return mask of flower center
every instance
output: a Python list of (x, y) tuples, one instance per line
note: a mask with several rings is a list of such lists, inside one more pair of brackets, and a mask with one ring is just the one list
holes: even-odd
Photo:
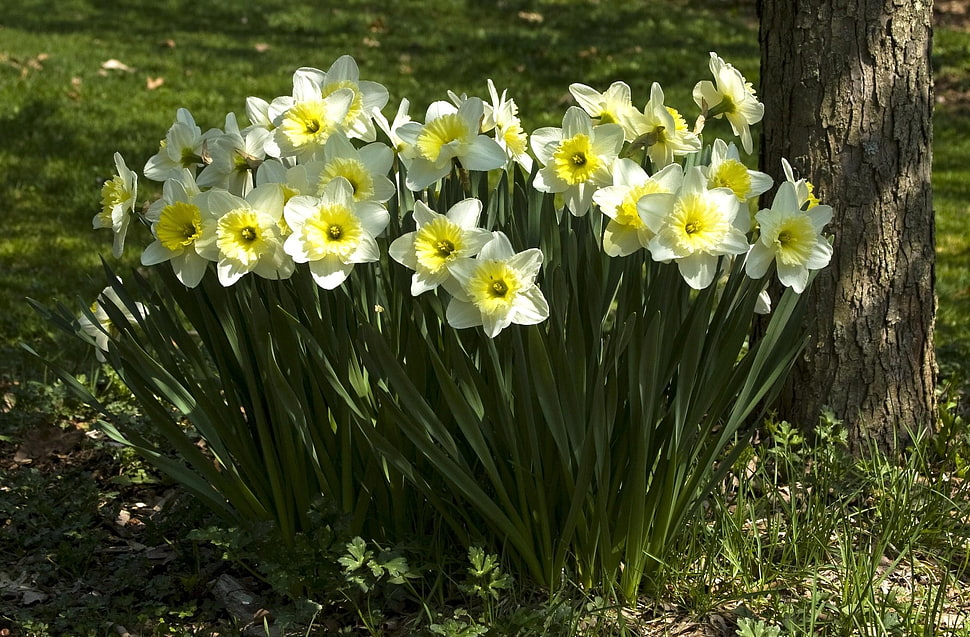
[(254, 265), (266, 251), (268, 242), (257, 211), (247, 208), (239, 208), (226, 213), (219, 219), (217, 227), (216, 242), (221, 254), (228, 259), (236, 261), (247, 267)]
[(154, 229), (157, 238), (166, 249), (177, 252), (193, 244), (200, 236), (202, 228), (201, 210), (196, 206), (185, 202), (177, 201), (163, 208)]
[(483, 262), (477, 269), (469, 281), (467, 288), (472, 301), (484, 314), (504, 313), (508, 311), (523, 285), (518, 273), (504, 262), (492, 260)]
[(112, 209), (117, 206), (122, 204), (130, 197), (130, 193), (125, 185), (124, 179), (120, 176), (116, 176), (112, 179), (105, 182), (102, 187), (102, 209), (98, 216), (103, 226), (110, 226), (112, 223)]
[(328, 116), (326, 103), (321, 100), (310, 100), (297, 103), (287, 111), (279, 127), (283, 135), (293, 147), (298, 149), (310, 145), (319, 145), (324, 143), (329, 136), (333, 129), (333, 124)]
[(423, 268), (432, 273), (437, 273), (458, 257), (463, 245), (461, 227), (443, 217), (438, 217), (421, 227), (415, 238), (415, 252), (417, 263)]
[(359, 219), (347, 206), (336, 204), (329, 207), (323, 207), (318, 210), (316, 215), (307, 220), (303, 227), (303, 236), (306, 250), (309, 260), (317, 260), (330, 256), (334, 256), (342, 260), (350, 257), (357, 248), (363, 237), (364, 231)]
[(455, 143), (462, 144), (471, 141), (471, 135), (465, 123), (457, 113), (449, 113), (441, 116), (427, 123), (418, 137), (416, 145), (424, 158), (432, 162), (437, 162), (444, 146)]
[(580, 133), (562, 142), (554, 153), (553, 158), (556, 175), (570, 185), (576, 185), (588, 181), (601, 164), (601, 160), (592, 152), (591, 140), (587, 135)]
[(720, 163), (717, 169), (709, 178), (709, 188), (725, 187), (731, 189), (737, 198), (742, 201), (746, 200), (751, 188), (751, 179), (746, 166), (734, 159), (726, 159)]
[(698, 194), (691, 194), (678, 199), (671, 214), (671, 222), (675, 230), (675, 239), (678, 249), (686, 254), (715, 252), (720, 244), (730, 231), (730, 224), (721, 211), (710, 199)]
[(778, 229), (778, 233), (775, 240), (776, 252), (778, 261), (786, 265), (802, 265), (807, 261), (816, 242), (816, 234), (809, 217), (805, 215), (798, 215), (787, 218)]
[(337, 177), (344, 177), (351, 185), (353, 189), (353, 196), (355, 201), (365, 201), (374, 196), (374, 179), (363, 163), (358, 159), (338, 157), (329, 162), (323, 172), (318, 188), (318, 195), (322, 194), (324, 186)]

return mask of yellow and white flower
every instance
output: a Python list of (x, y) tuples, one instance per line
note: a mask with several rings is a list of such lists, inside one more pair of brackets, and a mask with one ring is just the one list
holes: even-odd
[(414, 297), (442, 285), (452, 295), (461, 295), (460, 286), (449, 269), (458, 259), (474, 257), (493, 236), (490, 231), (477, 227), (483, 207), (480, 200), (469, 198), (455, 204), (443, 215), (435, 212), (421, 201), (415, 201), (413, 215), (417, 230), (405, 234), (394, 240), (389, 247), (389, 255), (398, 262), (413, 270), (411, 292)]
[(284, 249), (296, 263), (309, 263), (310, 272), (316, 284), (325, 289), (337, 288), (348, 277), (355, 264), (378, 261), (380, 254), (375, 237), (382, 233), (389, 222), (389, 214), (384, 207), (373, 201), (355, 201), (353, 187), (345, 178), (339, 177), (327, 183), (319, 197), (302, 195), (294, 197), (287, 202), (284, 211), (285, 219), (292, 232), (284, 243)]
[(638, 204), (649, 227), (656, 233), (648, 247), (654, 261), (675, 261), (684, 280), (694, 289), (705, 289), (714, 279), (717, 273), (719, 256), (747, 253), (749, 246), (744, 232), (735, 225), (740, 207), (734, 193), (726, 188), (710, 189), (700, 166), (689, 169), (669, 211), (661, 207), (650, 197), (643, 198)]
[(802, 211), (796, 185), (788, 180), (779, 187), (770, 209), (761, 210), (756, 216), (759, 226), (760, 236), (749, 251), (745, 264), (746, 273), (753, 278), (759, 278), (765, 275), (771, 263), (775, 262), (779, 279), (785, 287), (790, 287), (797, 293), (802, 293), (807, 285), (810, 270), (817, 270), (826, 266), (832, 258), (832, 247), (821, 234), (823, 227), (831, 220), (833, 212), (831, 206), (817, 205)]
[(594, 126), (590, 117), (585, 111), (575, 106), (569, 108), (564, 116), (562, 128), (547, 127), (536, 130), (531, 136), (531, 145), (538, 160), (543, 166), (534, 179), (533, 186), (540, 192), (563, 193), (567, 207), (574, 216), (583, 216), (590, 210), (593, 194), (598, 188), (610, 185), (612, 181), (610, 170), (623, 144), (624, 134), (620, 125), (611, 123)]
[(287, 172), (287, 180), (290, 186), (301, 194), (320, 195), (327, 184), (337, 177), (343, 177), (352, 185), (355, 201), (366, 201), (385, 202), (395, 194), (396, 190), (394, 185), (387, 176), (391, 169), (394, 157), (393, 151), (384, 143), (374, 142), (357, 149), (342, 132), (337, 132), (330, 139), (324, 148), (319, 160), (307, 162), (290, 168)]
[(463, 294), (452, 299), (449, 303), (446, 314), (447, 321), (453, 327), (460, 329), (482, 325), (487, 336), (493, 338), (511, 324), (532, 325), (543, 321), (549, 316), (549, 306), (541, 291), (535, 283), (542, 261), (542, 252), (535, 248), (515, 253), (506, 235), (500, 232), (494, 232), (492, 238), (484, 246), (476, 259), (460, 258), (451, 267), (451, 271), (460, 284)]
[(183, 170), (189, 169), (194, 176), (197, 168), (204, 164), (205, 145), (208, 140), (223, 133), (217, 129), (211, 129), (203, 133), (188, 109), (178, 108), (176, 116), (176, 120), (168, 130), (165, 139), (161, 141), (159, 151), (147, 161), (142, 174), (148, 179), (162, 183), (168, 179), (180, 179)]
[(625, 121), (621, 122), (632, 135), (632, 140), (645, 148), (654, 168), (658, 169), (674, 162), (676, 158), (700, 151), (702, 146), (699, 137), (688, 129), (686, 122), (677, 110), (664, 105), (665, 96), (660, 85), (656, 82), (652, 84), (650, 99), (645, 106), (642, 113), (634, 109), (625, 114)]
[(294, 80), (294, 97), (279, 97), (270, 104), (270, 114), (274, 116), (273, 122), (274, 128), (272, 137), (268, 138), (265, 147), (266, 153), (274, 157), (295, 157), (299, 159), (312, 159), (315, 152), (320, 151), (333, 133), (340, 130), (355, 98), (355, 92), (349, 88), (340, 89), (322, 98), (319, 88), (308, 80), (300, 82)]
[(632, 103), (632, 93), (630, 87), (626, 83), (619, 81), (613, 83), (604, 94), (587, 85), (580, 83), (574, 83), (569, 86), (569, 91), (580, 107), (599, 124), (615, 123), (624, 127), (625, 141), (631, 141), (636, 138), (636, 133), (628, 126), (632, 116), (637, 110)]
[(151, 230), (155, 239), (141, 254), (141, 265), (150, 266), (169, 261), (179, 281), (189, 288), (197, 287), (210, 263), (196, 251), (196, 244), (202, 236), (204, 213), (197, 201), (200, 191), (190, 171), (184, 170), (181, 179), (169, 179), (164, 183), (162, 197), (153, 204), (146, 213), (146, 218), (151, 224)]
[(220, 283), (227, 288), (251, 272), (266, 279), (283, 279), (289, 277), (294, 269), (294, 264), (283, 251), (283, 238), (279, 222), (283, 214), (284, 196), (280, 189), (270, 183), (255, 188), (242, 198), (223, 190), (210, 190), (202, 194), (196, 199), (207, 214), (203, 221), (202, 235), (196, 243), (197, 252), (205, 258), (217, 262), (217, 272)]
[(370, 142), (376, 140), (376, 131), (373, 118), (387, 103), (389, 98), (388, 90), (383, 85), (372, 81), (360, 80), (358, 64), (351, 55), (344, 55), (335, 60), (326, 72), (310, 67), (304, 67), (295, 71), (294, 82), (307, 82), (316, 88), (318, 97), (324, 99), (336, 92), (343, 90), (352, 90), (353, 97), (347, 111), (339, 123), (339, 128), (350, 138)]
[(98, 362), (106, 362), (105, 354), (108, 350), (109, 342), (118, 336), (120, 332), (105, 308), (107, 304), (121, 313), (128, 322), (135, 322), (140, 317), (144, 317), (148, 312), (142, 303), (135, 303), (135, 312), (131, 311), (120, 298), (113, 287), (107, 286), (101, 293), (90, 309), (90, 315), (84, 313), (78, 320), (78, 325), (80, 332), (95, 340), (96, 355)]
[(799, 180), (795, 178), (794, 171), (788, 160), (782, 157), (783, 170), (786, 176), (786, 180), (794, 184), (800, 209), (805, 210), (813, 207), (819, 205), (820, 201), (814, 194), (814, 187), (812, 183), (803, 178)]
[(506, 151), (493, 139), (479, 133), (484, 114), (484, 104), (480, 98), (473, 97), (463, 100), (458, 108), (446, 101), (434, 102), (429, 106), (424, 125), (411, 121), (398, 127), (395, 131), (402, 141), (414, 147), (417, 153), (410, 163), (406, 183), (411, 191), (421, 191), (450, 173), (453, 159), (458, 161), (465, 170), (486, 171), (503, 167), (507, 161)]
[(254, 173), (265, 157), (264, 145), (272, 133), (263, 127), (250, 127), (240, 132), (234, 112), (226, 115), (224, 132), (210, 140), (206, 148), (211, 162), (204, 167), (197, 177), (197, 183), (200, 188), (220, 188), (242, 197), (254, 187)]
[[(659, 195), (667, 200), (667, 208), (672, 205), (675, 193), (679, 190), (683, 179), (683, 172), (680, 166), (671, 164), (651, 176), (637, 163), (627, 158), (618, 158), (613, 162), (613, 184), (596, 191), (593, 195), (593, 200), (610, 220), (603, 234), (603, 248), (608, 256), (626, 256), (648, 245), (654, 234), (642, 219), (637, 203), (646, 195)], [(657, 208), (661, 205), (657, 199)]]
[(715, 53), (711, 51), (709, 67), (715, 79), (714, 83), (708, 80), (698, 82), (693, 89), (693, 98), (706, 117), (726, 117), (731, 125), (735, 135), (739, 136), (746, 153), (752, 153), (753, 143), (749, 126), (762, 120), (765, 106), (757, 100), (755, 90), (739, 71), (730, 64), (725, 62)]
[(768, 191), (773, 184), (772, 178), (765, 173), (748, 169), (741, 161), (737, 147), (718, 138), (713, 142), (710, 161), (704, 170), (708, 178), (708, 188), (728, 187), (740, 202), (746, 202)]
[(113, 254), (116, 258), (122, 255), (126, 237), (137, 196), (137, 174), (128, 169), (122, 156), (116, 152), (114, 158), (117, 174), (111, 179), (105, 182), (102, 187), (102, 209), (93, 219), (93, 229), (110, 228), (113, 232)]
[(490, 105), (486, 104), (484, 119), (482, 126), (482, 132), (494, 131), (495, 140), (505, 150), (508, 157), (520, 165), (527, 173), (531, 173), (534, 161), (528, 151), (528, 137), (522, 127), (518, 114), (518, 108), (513, 99), (507, 97), (506, 89), (499, 95), (492, 80), (488, 78), (487, 82), (491, 101)]

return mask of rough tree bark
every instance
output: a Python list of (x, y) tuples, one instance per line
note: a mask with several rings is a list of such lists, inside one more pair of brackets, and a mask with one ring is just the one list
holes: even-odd
[(845, 421), (853, 450), (864, 453), (872, 440), (883, 450), (896, 451), (907, 441), (907, 430), (933, 429), (935, 420), (933, 323), (936, 309), (934, 290), (934, 220), (930, 179), (932, 129), (931, 0), (758, 0), (762, 54), (761, 95), (766, 107), (762, 130), (761, 169), (782, 180), (781, 158), (787, 158), (799, 174), (813, 182), (816, 194), (836, 212), (827, 231), (835, 235), (833, 262), (817, 278), (811, 291), (813, 340), (790, 378), (780, 404), (780, 417), (806, 425), (815, 424), (824, 405)]

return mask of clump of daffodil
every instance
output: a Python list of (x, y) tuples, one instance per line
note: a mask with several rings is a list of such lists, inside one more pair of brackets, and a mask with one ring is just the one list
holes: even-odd
[(718, 272), (718, 261), (721, 256), (743, 254), (749, 250), (745, 232), (737, 225), (743, 225), (747, 229), (747, 215), (743, 215), (742, 224), (738, 224), (739, 203), (731, 190), (724, 188), (710, 189), (700, 166), (689, 169), (670, 209), (655, 197), (643, 197), (638, 205), (648, 226), (655, 234), (648, 246), (654, 261), (675, 261), (684, 280), (694, 289), (702, 289), (711, 284)]
[(493, 236), (490, 231), (477, 227), (483, 206), (480, 200), (470, 198), (456, 203), (443, 215), (435, 212), (421, 201), (415, 201), (413, 215), (417, 230), (405, 234), (394, 240), (389, 247), (389, 255), (398, 262), (413, 270), (411, 292), (414, 297), (442, 285), (451, 295), (461, 295), (461, 288), (449, 269), (458, 259), (474, 257)]
[(459, 258), (449, 269), (461, 286), (461, 292), (450, 301), (446, 313), (447, 323), (458, 329), (481, 326), (489, 337), (493, 338), (511, 324), (532, 325), (543, 321), (549, 316), (549, 306), (541, 291), (535, 283), (542, 261), (542, 252), (535, 248), (515, 253), (507, 236), (500, 232), (494, 232), (491, 239), (483, 246), (477, 258)]
[(594, 126), (588, 113), (576, 106), (570, 108), (565, 112), (562, 128), (548, 127), (537, 129), (531, 136), (531, 144), (536, 157), (543, 166), (534, 179), (533, 186), (540, 192), (563, 193), (566, 207), (575, 216), (583, 216), (590, 210), (593, 194), (598, 188), (610, 185), (612, 181), (610, 170), (621, 149), (624, 139), (624, 133), (621, 125), (611, 123)]
[(283, 252), (283, 239), (279, 222), (283, 214), (284, 197), (279, 188), (268, 184), (255, 187), (243, 199), (224, 190), (210, 190), (200, 195), (196, 200), (208, 213), (203, 222), (202, 235), (196, 243), (196, 249), (204, 258), (217, 263), (216, 267), (219, 280), (222, 285), (228, 287), (250, 272), (267, 279), (283, 279), (289, 277), (294, 269), (294, 262)]
[(197, 200), (200, 191), (190, 171), (184, 170), (181, 179), (169, 179), (164, 183), (162, 197), (151, 205), (145, 216), (150, 223), (154, 240), (144, 251), (141, 256), (142, 265), (148, 266), (169, 262), (180, 282), (191, 289), (199, 284), (210, 262), (200, 255), (195, 246), (202, 236), (204, 213)]
[(625, 114), (625, 127), (630, 130), (634, 144), (645, 148), (654, 168), (660, 168), (672, 163), (679, 157), (700, 151), (702, 146), (699, 137), (688, 129), (687, 123), (677, 110), (664, 104), (664, 94), (660, 85), (654, 81), (652, 85), (650, 98), (641, 113), (633, 109)]
[[(78, 326), (81, 333), (95, 340), (97, 360), (104, 363), (106, 359), (105, 354), (108, 350), (109, 341), (118, 336), (119, 331), (111, 319), (105, 305), (109, 304), (121, 311), (124, 317), (130, 322), (136, 321), (135, 313), (129, 310), (120, 298), (113, 287), (107, 286), (101, 293), (98, 298), (90, 307), (90, 314), (83, 314), (78, 320)], [(135, 303), (135, 311), (140, 317), (144, 317), (147, 313), (145, 306), (140, 303)]]
[(683, 171), (679, 165), (670, 164), (651, 176), (637, 163), (627, 158), (617, 158), (612, 166), (613, 184), (596, 191), (593, 196), (593, 200), (610, 220), (603, 234), (603, 251), (610, 256), (626, 256), (647, 246), (654, 235), (641, 216), (638, 206), (639, 200), (648, 195), (660, 195), (670, 203), (662, 204), (657, 200), (656, 205), (672, 206), (674, 194), (680, 188), (683, 178)]
[(807, 285), (810, 271), (821, 269), (829, 263), (833, 252), (830, 244), (821, 234), (823, 227), (831, 220), (833, 212), (830, 206), (820, 204), (803, 211), (798, 196), (796, 184), (786, 180), (779, 188), (772, 202), (771, 208), (762, 210), (755, 215), (760, 230), (758, 239), (750, 249), (745, 264), (745, 271), (752, 279), (764, 276), (773, 261), (776, 265), (778, 277), (782, 284), (801, 294)]
[(462, 100), (459, 106), (443, 101), (434, 102), (428, 108), (424, 124), (408, 122), (398, 127), (395, 132), (403, 142), (414, 147), (416, 152), (409, 165), (406, 184), (411, 191), (421, 191), (450, 173), (453, 160), (457, 160), (465, 170), (486, 171), (504, 167), (507, 161), (506, 151), (493, 139), (479, 132), (484, 115), (484, 104), (480, 98), (472, 97)]
[(117, 172), (115, 176), (103, 184), (101, 193), (102, 197), (102, 209), (93, 219), (93, 229), (110, 228), (113, 232), (113, 254), (116, 258), (122, 255), (126, 237), (137, 196), (137, 174), (128, 169), (122, 156), (117, 151), (114, 155), (114, 160)]
[(319, 197), (303, 195), (294, 197), (287, 202), (284, 209), (285, 220), (292, 232), (284, 242), (284, 250), (297, 263), (308, 263), (311, 274), (316, 284), (325, 289), (337, 288), (348, 277), (355, 264), (378, 261), (380, 254), (375, 237), (383, 232), (389, 222), (389, 214), (384, 207), (373, 201), (355, 201), (352, 185), (343, 177), (338, 177), (327, 183)]
[(725, 62), (715, 53), (711, 51), (709, 67), (716, 81), (705, 80), (697, 83), (693, 90), (693, 98), (706, 117), (727, 118), (735, 135), (739, 136), (746, 153), (752, 153), (753, 143), (749, 126), (762, 120), (765, 106), (758, 101), (753, 87), (735, 67)]

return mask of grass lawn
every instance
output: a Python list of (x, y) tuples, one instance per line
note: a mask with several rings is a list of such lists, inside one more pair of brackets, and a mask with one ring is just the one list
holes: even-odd
[[(132, 0), (128, 2), (24, 0), (0, 12), (0, 191), (5, 224), (0, 240), (0, 636), (109, 635), (128, 627), (141, 636), (231, 634), (242, 629), (212, 585), (231, 576), (258, 597), (279, 627), (289, 621), (295, 634), (408, 634), (392, 622), (415, 613), (415, 598), (430, 604), (431, 594), (408, 596), (389, 586), (373, 598), (392, 610), (387, 624), (365, 611), (360, 599), (322, 600), (324, 608), (282, 600), (223, 553), (237, 559), (264, 540), (256, 530), (234, 539), (190, 532), (211, 523), (205, 514), (129, 453), (110, 445), (93, 430), (93, 416), (48, 386), (43, 368), (19, 347), (25, 342), (72, 369), (96, 369), (94, 356), (53, 333), (23, 299), (74, 306), (89, 303), (103, 287), (102, 257), (118, 272), (136, 266), (148, 231), (135, 228), (120, 263), (112, 257), (110, 232), (91, 230), (91, 219), (100, 208), (100, 184), (114, 174), (112, 155), (117, 150), (138, 173), (182, 106), (188, 108), (202, 128), (221, 127), (229, 110), (245, 122), (245, 97), (287, 95), (297, 66), (325, 68), (342, 53), (356, 58), (363, 77), (390, 89), (389, 116), (405, 96), (416, 119), (448, 90), (486, 96), (485, 77), (516, 99), (526, 130), (560, 123), (573, 81), (604, 89), (614, 80), (625, 80), (642, 106), (654, 81), (662, 83), (668, 104), (692, 113), (691, 87), (708, 76), (708, 51), (716, 51), (756, 84), (759, 59), (754, 2), (665, 0), (643, 4), (604, 0), (342, 2), (327, 9), (279, 0), (249, 1)], [(951, 409), (946, 436), (905, 465), (856, 463), (842, 454), (836, 422), (818, 440), (808, 441), (778, 425), (735, 469), (740, 479), (718, 492), (703, 523), (688, 529), (681, 563), (673, 564), (669, 599), (649, 600), (628, 634), (732, 635), (738, 622), (749, 637), (785, 634), (970, 634), (966, 597), (970, 498), (963, 474), (970, 465), (970, 437)], [(937, 78), (933, 177), (937, 220), (938, 353), (942, 379), (964, 389), (970, 379), (970, 165), (970, 31), (957, 3), (941, 2), (934, 61)], [(598, 600), (550, 600), (530, 590), (487, 599), (470, 594), (445, 600), (454, 614), (433, 634), (473, 635), (481, 617), (492, 616), (506, 634), (619, 635), (622, 616)], [(875, 518), (885, 530), (860, 551), (856, 527)], [(118, 388), (101, 379), (121, 409), (131, 410)], [(139, 201), (151, 198), (155, 184), (142, 180)]]

